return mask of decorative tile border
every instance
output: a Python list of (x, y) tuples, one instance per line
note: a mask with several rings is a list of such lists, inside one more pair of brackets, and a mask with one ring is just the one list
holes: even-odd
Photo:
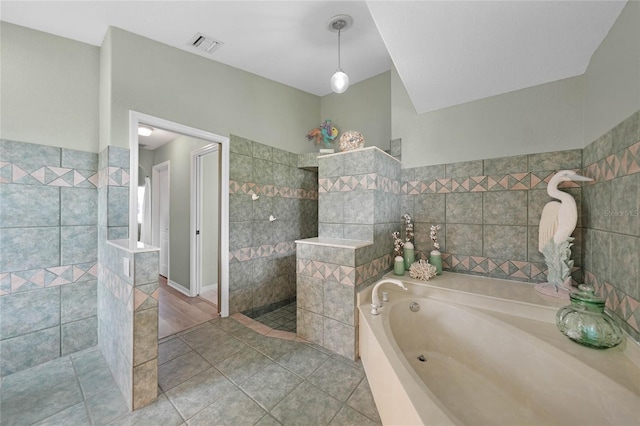
[[(515, 173), (503, 175), (487, 176), (480, 176), (453, 178), (447, 178), (435, 179), (431, 181), (410, 181), (402, 183), (401, 193), (405, 195), (434, 194), (440, 194), (464, 192), (477, 192), (519, 190), (546, 189), (547, 184), (555, 173), (553, 170), (546, 172), (535, 172)], [(559, 185), (560, 188), (570, 188), (581, 187), (578, 182), (568, 181)]]
[(393, 256), (390, 253), (364, 264), (354, 267), (339, 265), (326, 262), (304, 259), (297, 259), (296, 264), (296, 272), (299, 274), (309, 276), (320, 279), (330, 279), (341, 284), (352, 286), (357, 286), (376, 276), (382, 272), (391, 268)]
[(96, 263), (84, 263), (80, 264), (67, 265), (38, 269), (4, 273), (0, 273), (0, 296), (34, 289), (58, 286), (78, 282), (98, 279), (98, 267)]
[(608, 310), (614, 313), (631, 328), (637, 332), (640, 332), (640, 302), (630, 296), (619, 290), (609, 283), (600, 280), (591, 272), (585, 270), (585, 283), (593, 286), (597, 295), (605, 299), (605, 305)]
[(378, 175), (377, 173), (370, 173), (370, 174), (350, 176), (346, 176), (323, 178), (318, 179), (318, 193), (337, 192), (346, 192), (360, 190), (379, 190), (385, 192), (396, 194), (400, 194), (401, 184), (399, 181), (393, 180), (387, 177)]
[(356, 280), (356, 268), (319, 261), (304, 259), (297, 259), (296, 266), (296, 273), (321, 279), (330, 279), (339, 283), (351, 286), (355, 286)]
[(275, 254), (282, 255), (291, 254), (295, 254), (296, 249), (296, 245), (294, 241), (286, 241), (284, 242), (280, 242), (274, 245), (265, 245), (254, 247), (249, 247), (233, 250), (229, 252), (229, 258), (230, 262), (237, 261), (241, 262), (264, 257), (268, 257)]
[(130, 175), (128, 169), (117, 167), (110, 166), (103, 169), (99, 170), (98, 174), (99, 178), (98, 182), (100, 187), (115, 186), (129, 186), (130, 179)]
[(279, 196), (285, 198), (318, 200), (318, 191), (314, 190), (309, 190), (273, 185), (260, 185), (256, 183), (244, 182), (230, 181), (229, 186), (229, 194), (250, 195), (262, 195), (274, 197)]
[(377, 276), (381, 273), (391, 268), (393, 264), (393, 256), (390, 254), (385, 254), (384, 256), (380, 257), (362, 265), (356, 267), (356, 285), (360, 285), (368, 280)]
[(81, 170), (69, 168), (46, 166), (40, 167), (33, 171), (29, 171), (15, 163), (7, 162), (0, 162), (0, 183), (6, 183), (49, 186), (66, 187), (94, 188), (98, 186), (99, 178), (99, 174), (94, 171)]
[(137, 311), (147, 309), (151, 307), (157, 307), (159, 300), (159, 289), (158, 285), (151, 284), (143, 287), (150, 287), (150, 289), (153, 289), (151, 293), (144, 292), (144, 288), (138, 287), (134, 288), (134, 311)]
[[(443, 268), (459, 272), (467, 272), (483, 274), (490, 274), (503, 276), (511, 279), (541, 281), (546, 280), (546, 268), (544, 263), (537, 263), (524, 261), (510, 260), (501, 260), (478, 256), (459, 255), (448, 253), (442, 253)], [(420, 256), (424, 259), (428, 258), (428, 253), (420, 252)], [(573, 272), (580, 269), (578, 267), (574, 267)]]
[(115, 273), (101, 263), (98, 263), (98, 273), (100, 278), (100, 282), (104, 285), (104, 287), (112, 293), (117, 300), (118, 300), (129, 309), (133, 311), (133, 298), (131, 297), (133, 293), (133, 286), (121, 278)]
[(611, 180), (617, 177), (622, 177), (637, 173), (640, 173), (640, 141), (629, 147), (585, 167), (584, 171), (584, 175), (595, 180), (589, 183), (590, 185)]

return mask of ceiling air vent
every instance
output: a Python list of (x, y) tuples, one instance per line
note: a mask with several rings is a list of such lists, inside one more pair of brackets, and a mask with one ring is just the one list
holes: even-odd
[(211, 53), (224, 43), (214, 39), (213, 38), (200, 33), (196, 33), (194, 37), (190, 40), (189, 44), (199, 50), (203, 51), (207, 53)]

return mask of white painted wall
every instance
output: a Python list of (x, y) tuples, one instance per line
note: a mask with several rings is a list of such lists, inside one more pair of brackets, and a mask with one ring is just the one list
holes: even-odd
[(0, 22), (0, 85), (1, 89), (0, 108), (2, 115), (0, 122), (0, 138), (91, 152), (98, 152), (99, 106), (99, 75), (100, 49), (94, 46), (8, 23)]
[(629, 1), (607, 36), (592, 57), (584, 77), (585, 93), (584, 124), (584, 147), (640, 109), (640, 1)]
[[(388, 150), (390, 146), (391, 134), (391, 72), (386, 72), (350, 86), (345, 93), (339, 94), (334, 93), (321, 97), (321, 106), (320, 110), (321, 120), (317, 123), (316, 128), (325, 119), (331, 119), (333, 124), (338, 128), (341, 135), (344, 131), (353, 130), (361, 132), (365, 139), (365, 146), (376, 146), (383, 150)], [(333, 146), (338, 151), (337, 139)], [(325, 147), (322, 142), (320, 148)]]
[(575, 77), (475, 101), (423, 114), (417, 114), (395, 68), (392, 72), (392, 139), (402, 138), (402, 163), (405, 168), (550, 151), (583, 148), (582, 119), (582, 98), (583, 86), (582, 77)]
[(122, 147), (128, 147), (129, 109), (222, 135), (234, 134), (295, 153), (310, 152), (315, 148), (307, 142), (305, 136), (309, 129), (317, 126), (320, 113), (320, 102), (318, 97), (267, 79), (218, 63), (116, 28), (111, 27), (107, 35), (109, 42), (102, 46), (110, 49), (111, 71), (110, 77), (111, 105), (110, 140), (101, 141), (101, 146), (106, 143)]

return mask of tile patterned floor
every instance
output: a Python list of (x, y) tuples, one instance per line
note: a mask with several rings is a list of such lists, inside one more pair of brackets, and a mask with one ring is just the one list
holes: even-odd
[(377, 425), (380, 421), (361, 363), (348, 360), (312, 344), (266, 336), (249, 328), (232, 318), (216, 319), (159, 341), (159, 398), (154, 404), (134, 412), (129, 412), (101, 354), (95, 347), (6, 377), (0, 383), (0, 424), (5, 425), (167, 425), (334, 425)]
[(255, 318), (254, 320), (272, 328), (272, 329), (296, 333), (296, 301), (290, 304), (277, 309), (273, 311)]

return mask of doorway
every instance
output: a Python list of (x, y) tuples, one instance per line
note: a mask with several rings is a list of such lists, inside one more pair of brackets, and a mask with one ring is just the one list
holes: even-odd
[[(130, 208), (137, 205), (138, 190), (135, 186), (138, 181), (139, 147), (138, 127), (142, 125), (175, 133), (182, 136), (199, 139), (208, 143), (216, 154), (218, 187), (217, 202), (217, 222), (213, 225), (208, 224), (208, 235), (214, 227), (219, 235), (216, 240), (217, 252), (217, 262), (212, 262), (218, 266), (217, 271), (212, 273), (217, 277), (216, 283), (202, 281), (203, 276), (201, 271), (200, 278), (195, 280), (194, 285), (189, 284), (186, 289), (177, 288), (188, 296), (196, 296), (205, 288), (218, 284), (217, 304), (220, 316), (227, 317), (229, 312), (228, 299), (228, 268), (229, 264), (228, 241), (229, 161), (229, 138), (221, 136), (205, 131), (133, 111), (130, 111), (130, 168), (131, 176), (129, 233), (132, 246), (136, 245), (137, 227), (136, 208)], [(162, 274), (166, 269), (167, 277), (178, 276), (179, 270), (173, 271), (170, 246), (173, 242), (171, 236), (171, 226), (163, 227), (160, 217), (162, 208), (158, 208), (158, 233), (152, 244), (162, 248), (163, 243), (168, 246), (167, 256), (159, 261), (159, 267)], [(188, 223), (192, 222), (189, 213), (172, 217), (171, 213), (165, 211), (164, 216), (169, 224), (178, 220)], [(163, 165), (157, 169), (159, 186), (152, 183), (152, 188), (156, 187), (161, 192), (164, 169)], [(166, 166), (166, 180), (171, 179), (172, 170), (169, 162)], [(162, 238), (162, 230), (168, 230), (167, 234)], [(205, 277), (211, 276), (211, 272), (205, 271)], [(208, 259), (203, 259), (199, 261), (206, 264)], [(207, 161), (208, 152), (202, 160)], [(185, 235), (188, 241), (192, 235)], [(170, 189), (171, 184), (163, 185)], [(191, 269), (187, 264), (186, 269)], [(152, 193), (157, 191), (153, 188)]]

